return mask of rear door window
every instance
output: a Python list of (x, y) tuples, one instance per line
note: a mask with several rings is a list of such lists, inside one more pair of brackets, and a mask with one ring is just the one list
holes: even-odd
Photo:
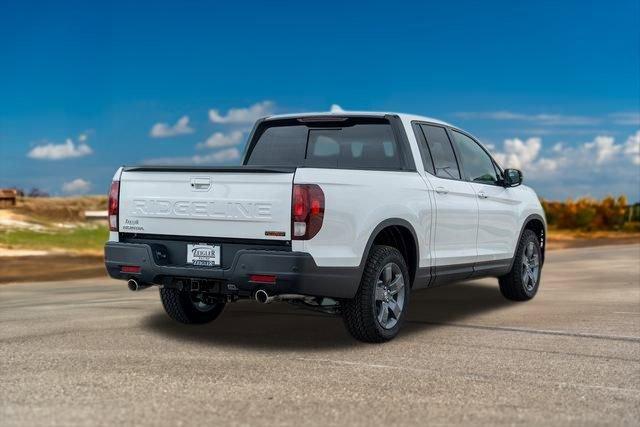
[(416, 123), (413, 123), (412, 127), (414, 131), (423, 163), (424, 169), (426, 171), (435, 176), (435, 172), (431, 155), (427, 146), (426, 140), (420, 124)]
[(439, 177), (451, 179), (461, 179), (460, 172), (453, 148), (446, 131), (444, 127), (422, 124), (421, 125), (433, 163), (435, 171), (435, 175)]

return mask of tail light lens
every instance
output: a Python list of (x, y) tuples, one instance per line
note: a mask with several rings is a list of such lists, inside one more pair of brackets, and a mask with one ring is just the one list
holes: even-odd
[(297, 240), (308, 240), (314, 237), (321, 229), (323, 222), (325, 203), (325, 198), (322, 189), (317, 184), (294, 184), (293, 188), (292, 203), (292, 239)]
[(119, 200), (120, 181), (114, 180), (111, 184), (108, 201), (108, 213), (109, 227), (111, 231), (118, 231), (118, 222)]

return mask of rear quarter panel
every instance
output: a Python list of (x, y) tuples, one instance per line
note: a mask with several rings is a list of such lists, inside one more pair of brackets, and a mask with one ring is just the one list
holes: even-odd
[(424, 183), (418, 172), (301, 168), (296, 171), (293, 183), (300, 184), (310, 183), (320, 185), (325, 195), (325, 211), (323, 225), (320, 231), (313, 239), (306, 241), (293, 241), (293, 249), (310, 253), (318, 266), (351, 267), (360, 265), (368, 241), (377, 225), (390, 218), (403, 219), (411, 224), (417, 237), (420, 251), (419, 267), (430, 266), (429, 247), (431, 222), (431, 203)]

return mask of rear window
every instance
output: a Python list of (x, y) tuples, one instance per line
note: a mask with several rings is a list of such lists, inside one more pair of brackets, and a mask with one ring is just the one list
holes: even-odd
[(258, 128), (245, 164), (265, 166), (299, 166), (350, 169), (402, 169), (402, 157), (390, 123), (386, 119), (366, 118), (350, 118), (334, 122), (301, 122), (297, 120), (269, 121), (265, 122)]
[(254, 146), (249, 158), (248, 165), (279, 166), (298, 166), (305, 155), (307, 134), (308, 134), (307, 126), (299, 125), (297, 126), (271, 126), (263, 128), (259, 138)]

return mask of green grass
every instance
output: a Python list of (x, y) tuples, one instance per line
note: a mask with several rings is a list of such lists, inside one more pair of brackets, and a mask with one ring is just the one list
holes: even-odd
[(59, 249), (71, 251), (94, 252), (102, 251), (104, 245), (108, 238), (108, 229), (105, 225), (89, 228), (76, 228), (67, 230), (41, 231), (26, 230), (0, 231), (0, 245), (5, 247), (27, 249), (35, 249), (42, 250)]

